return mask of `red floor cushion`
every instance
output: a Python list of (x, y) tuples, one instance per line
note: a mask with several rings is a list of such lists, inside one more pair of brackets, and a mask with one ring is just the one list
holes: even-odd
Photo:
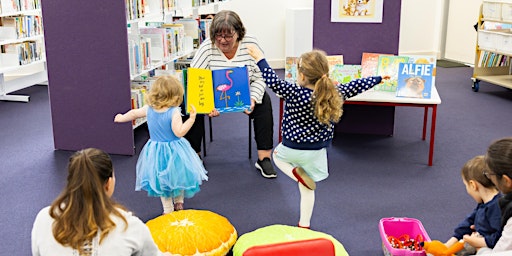
[[(255, 253), (250, 251), (251, 250), (256, 250), (256, 252), (261, 252), (272, 249), (280, 250), (283, 254), (279, 253), (274, 253), (273, 255), (298, 255), (296, 254), (284, 254), (287, 249), (293, 252), (296, 248), (301, 246), (301, 243), (297, 243), (285, 244), (287, 243), (321, 238), (329, 240), (334, 247), (335, 253), (336, 256), (349, 256), (342, 244), (330, 235), (322, 232), (296, 227), (284, 225), (271, 225), (269, 226), (263, 227), (247, 233), (240, 236), (233, 247), (233, 256), (248, 256), (244, 253)], [(324, 245), (324, 241), (309, 241), (312, 242), (317, 242)], [(300, 254), (303, 255), (324, 255), (322, 254), (313, 254)], [(304, 247), (302, 253), (309, 253)], [(312, 244), (305, 243), (304, 245), (310, 246)], [(262, 255), (271, 255), (273, 254), (260, 254)], [(254, 249), (251, 247), (258, 247)], [(252, 254), (255, 255), (261, 255), (259, 254)]]

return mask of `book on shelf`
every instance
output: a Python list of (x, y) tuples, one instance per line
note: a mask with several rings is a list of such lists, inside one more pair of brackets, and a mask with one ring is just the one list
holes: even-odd
[(152, 61), (156, 62), (163, 61), (169, 59), (170, 54), (168, 50), (169, 49), (168, 45), (168, 41), (166, 35), (166, 28), (153, 28), (147, 27), (145, 28), (140, 28), (139, 31), (140, 35), (145, 38), (149, 38), (151, 41), (151, 53)]
[(360, 65), (337, 64), (332, 67), (330, 77), (333, 80), (341, 84), (345, 84), (353, 80), (361, 78), (361, 65)]
[(400, 63), (407, 63), (409, 58), (405, 56), (387, 55), (380, 55), (379, 59), (377, 71), (377, 75), (382, 76), (388, 76), (391, 78), (387, 80), (383, 80), (383, 82), (375, 86), (373, 89), (379, 91), (396, 92), (397, 88), (398, 78), (398, 71)]
[(181, 55), (184, 51), (185, 46), (184, 45), (184, 40), (185, 34), (184, 25), (182, 24), (162, 24), (162, 27), (166, 29), (166, 38), (168, 42), (168, 52), (173, 56)]
[(509, 66), (510, 62), (511, 56), (506, 55), (493, 52), (484, 51), (480, 51), (479, 55), (479, 59), (477, 65), (479, 67), (498, 67)]
[(183, 81), (187, 81), (184, 86), (186, 95), (185, 99), (186, 111), (190, 113), (190, 106), (193, 105), (196, 109), (197, 113), (209, 114), (214, 108), (221, 113), (226, 112), (242, 112), (247, 109), (249, 109), (251, 104), (250, 95), (248, 70), (246, 66), (244, 67), (238, 67), (214, 70), (195, 68), (187, 68), (183, 75)]
[(399, 63), (398, 70), (398, 74), (397, 78), (398, 80), (396, 94), (397, 97), (419, 98), (423, 98), (427, 99), (431, 98), (431, 94), (432, 88), (434, 84), (434, 65), (432, 64)]
[(201, 19), (199, 20), (200, 38), (199, 37), (200, 41), (199, 43), (202, 43), (205, 39), (210, 38), (210, 29), (213, 19)]
[(361, 77), (365, 78), (367, 77), (376, 76), (377, 74), (378, 64), (379, 60), (379, 56), (384, 55), (393, 55), (391, 54), (386, 54), (370, 52), (364, 52), (362, 53), (361, 64)]

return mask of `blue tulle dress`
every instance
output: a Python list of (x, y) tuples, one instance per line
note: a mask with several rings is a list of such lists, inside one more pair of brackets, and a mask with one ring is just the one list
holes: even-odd
[(136, 168), (136, 191), (145, 190), (149, 196), (166, 197), (177, 197), (183, 192), (184, 197), (189, 198), (194, 196), (199, 190), (203, 180), (208, 180), (207, 173), (204, 167), (201, 160), (188, 141), (184, 138), (180, 138), (175, 135), (172, 130), (172, 117), (174, 112), (177, 111), (181, 114), (181, 109), (178, 107), (173, 107), (164, 112), (156, 112), (153, 108), (149, 107), (147, 111), (147, 122), (150, 138), (143, 148), (139, 156)]

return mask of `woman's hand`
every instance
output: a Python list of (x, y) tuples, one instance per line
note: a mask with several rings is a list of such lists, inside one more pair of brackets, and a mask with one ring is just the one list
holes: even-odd
[(265, 57), (264, 56), (262, 52), (256, 45), (249, 44), (247, 45), (248, 53), (256, 60), (254, 61), (258, 62)]
[(251, 104), (249, 109), (244, 110), (244, 113), (248, 115), (251, 114), (254, 109), (256, 101), (255, 103), (255, 100), (251, 98)]
[(220, 115), (220, 114), (217, 109), (214, 108), (208, 115), (210, 117), (216, 117)]

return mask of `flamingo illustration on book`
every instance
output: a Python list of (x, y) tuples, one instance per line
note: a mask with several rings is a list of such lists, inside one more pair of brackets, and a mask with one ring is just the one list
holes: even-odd
[(221, 92), (219, 100), (225, 100), (226, 106), (227, 108), (228, 106), (228, 99), (230, 99), (230, 97), (231, 96), (227, 95), (227, 91), (233, 86), (233, 81), (229, 76), (229, 74), (233, 72), (233, 70), (226, 70), (226, 72), (225, 74), (230, 83), (228, 84), (221, 84), (216, 87), (216, 90)]

